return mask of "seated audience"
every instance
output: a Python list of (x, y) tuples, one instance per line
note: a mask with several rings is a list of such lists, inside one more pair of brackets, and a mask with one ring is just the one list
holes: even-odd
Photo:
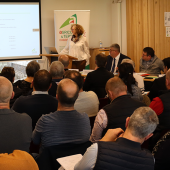
[(50, 96), (51, 95), (55, 97), (56, 97), (57, 86), (59, 82), (63, 79), (64, 71), (64, 65), (59, 61), (54, 61), (50, 66), (50, 71), (49, 71), (52, 76), (52, 85), (48, 92)]
[(163, 65), (164, 67), (162, 60), (158, 58), (155, 54), (154, 50), (150, 47), (145, 47), (143, 50), (143, 54), (141, 59), (140, 60), (140, 72), (145, 73), (156, 75), (154, 74), (160, 74), (162, 69), (163, 72)]
[[(1, 76), (5, 77), (13, 84), (15, 76), (15, 72), (13, 67), (4, 67), (1, 72)], [(10, 100), (10, 109), (12, 107), (14, 102), (15, 102), (16, 99), (22, 95), (22, 90), (19, 88), (13, 85), (14, 97), (14, 98)]]
[(152, 154), (154, 156), (155, 162), (154, 170), (166, 170), (170, 169), (170, 163), (169, 165), (170, 157), (170, 131), (168, 132), (158, 141), (153, 149)]
[(59, 55), (58, 61), (60, 61), (64, 66), (64, 70), (67, 71), (68, 69), (69, 61), (69, 57), (66, 55), (61, 55), (60, 57)]
[(98, 98), (104, 98), (106, 95), (105, 88), (106, 82), (111, 78), (115, 76), (110, 72), (106, 70), (105, 65), (106, 67), (107, 58), (108, 57), (101, 53), (95, 57), (95, 62), (96, 66), (95, 70), (87, 74), (86, 80), (85, 80), (83, 88), (84, 91), (93, 91), (97, 94)]
[(33, 90), (32, 95), (26, 96), (21, 96), (21, 97), (17, 99), (12, 108), (15, 111), (19, 113), (26, 113), (31, 117), (32, 121), (32, 126), (33, 130), (34, 130), (36, 123), (41, 116), (45, 114), (47, 114), (51, 112), (55, 112), (57, 109), (58, 103), (57, 99), (53, 97), (48, 94), (48, 91), (51, 85), (52, 80), (52, 76), (51, 75), (48, 71), (44, 70), (40, 70), (35, 73), (33, 81)]
[[(133, 73), (133, 76), (135, 79), (139, 88), (140, 88), (143, 93), (144, 91), (144, 82), (143, 77), (135, 73)], [(121, 64), (124, 63), (130, 63), (133, 67), (134, 71), (135, 69), (135, 64), (133, 60), (129, 59), (123, 59), (121, 63)]]
[(30, 62), (29, 62), (26, 67), (26, 70), (27, 78), (23, 80), (19, 80), (13, 84), (15, 85), (13, 86), (16, 86), (23, 90), (23, 95), (25, 95), (25, 96), (30, 94), (30, 92), (32, 89), (32, 84), (31, 86), (34, 76), (34, 75), (40, 68), (39, 62), (38, 64), (35, 60)]
[(111, 55), (107, 56), (107, 60), (106, 69), (111, 72), (116, 73), (118, 71), (118, 67), (121, 63), (123, 59), (130, 59), (130, 58), (120, 53), (120, 46), (117, 44), (112, 44), (110, 47), (110, 54)]
[(83, 143), (89, 140), (91, 128), (90, 129), (90, 124), (88, 116), (86, 113), (81, 113), (77, 112), (74, 108), (74, 104), (78, 96), (79, 91), (78, 87), (75, 82), (69, 79), (64, 79), (59, 82), (57, 90), (58, 108), (56, 112), (45, 115), (42, 116), (38, 121), (32, 135), (33, 143), (37, 145), (41, 143), (42, 144), (42, 148), (56, 145), (67, 144), (67, 143), (78, 144)]
[[(158, 78), (154, 80), (152, 87), (148, 96), (149, 96), (150, 99), (153, 100), (153, 98), (158, 97), (163, 91), (167, 90), (166, 85), (166, 76), (165, 76)], [(164, 64), (164, 73), (167, 74), (165, 73), (169, 70), (170, 66), (170, 57), (166, 58), (162, 60)]]
[(118, 77), (114, 77), (114, 78), (109, 79), (106, 85), (106, 91), (111, 101), (111, 103), (103, 107), (98, 113), (96, 117), (94, 125), (90, 139), (93, 142), (95, 142), (101, 139), (107, 131), (109, 129), (119, 128), (119, 127), (125, 130), (125, 121), (126, 117), (131, 116), (135, 109), (139, 108), (137, 107), (145, 106), (143, 103), (137, 100), (132, 99), (129, 94), (128, 96), (127, 93), (127, 88), (123, 81), (119, 78)]
[(102, 140), (88, 148), (82, 159), (77, 163), (74, 169), (77, 170), (83, 169), (84, 170), (112, 170), (116, 169), (116, 170), (120, 169), (121, 170), (125, 169), (142, 170), (149, 170), (154, 169), (154, 161), (153, 157), (149, 151), (141, 149), (141, 144), (146, 140), (152, 136), (152, 132), (154, 131), (156, 127), (159, 122), (157, 116), (153, 110), (148, 107), (140, 107), (134, 111), (132, 115), (126, 119), (126, 129), (124, 133), (122, 129), (118, 128), (119, 129), (109, 129), (105, 136)]
[(137, 99), (141, 101), (143, 101), (143, 98), (141, 90), (137, 85), (137, 83), (134, 77), (133, 78), (133, 74), (134, 70), (132, 65), (128, 63), (122, 63), (124, 64), (120, 64), (118, 68), (119, 72), (119, 76), (123, 81), (127, 87), (127, 91), (129, 95), (131, 95), (132, 98)]
[(28, 153), (24, 151), (18, 150), (14, 150), (12, 154), (11, 152), (9, 155), (6, 153), (4, 153), (0, 154), (0, 169), (3, 170), (39, 170), (38, 166), (33, 157)]
[(155, 111), (158, 116), (159, 120), (159, 124), (157, 128), (157, 129), (162, 130), (166, 129), (170, 129), (170, 113), (169, 115), (170, 111), (170, 71), (169, 69), (166, 73), (166, 81), (165, 79), (167, 89), (166, 93), (163, 94), (158, 97), (154, 98), (150, 105), (151, 108)]
[(0, 76), (0, 138), (1, 136), (0, 143), (0, 153), (12, 153), (14, 149), (18, 149), (29, 152), (29, 145), (30, 147), (32, 128), (31, 119), (26, 113), (20, 114), (10, 109), (9, 105), (10, 99), (10, 98), (14, 96), (13, 88), (11, 82), (7, 79), (4, 77)]
[(99, 108), (99, 101), (97, 96), (93, 91), (89, 91), (87, 92), (83, 91), (83, 78), (79, 72), (75, 71), (72, 71), (70, 70), (66, 72), (65, 77), (66, 78), (68, 78), (72, 80), (78, 85), (79, 89), (79, 95), (74, 105), (75, 110), (76, 110), (80, 113), (88, 113), (86, 114), (90, 117), (93, 117), (97, 115)]

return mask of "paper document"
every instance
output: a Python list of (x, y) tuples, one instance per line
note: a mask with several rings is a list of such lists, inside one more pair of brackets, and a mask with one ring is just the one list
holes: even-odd
[[(74, 166), (82, 159), (82, 155), (80, 154), (75, 154), (77, 155), (73, 155), (69, 156), (56, 159), (61, 165), (65, 170), (74, 170)], [(59, 169), (59, 170), (63, 170), (64, 169), (60, 169), (61, 167)]]
[(95, 71), (93, 70), (88, 70), (84, 69), (82, 73), (82, 75), (86, 75), (90, 72)]

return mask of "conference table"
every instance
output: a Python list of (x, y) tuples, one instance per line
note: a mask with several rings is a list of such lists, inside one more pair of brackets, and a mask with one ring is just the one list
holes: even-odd
[[(144, 81), (145, 91), (150, 91), (153, 84), (153, 82), (155, 79), (160, 77), (164, 75), (165, 74), (160, 74), (162, 75), (148, 75), (143, 77), (142, 75)], [(84, 70), (80, 72), (85, 79), (87, 75), (87, 74), (92, 71), (95, 71), (93, 70)], [(140, 75), (142, 74), (140, 73), (136, 73)], [(115, 76), (118, 75), (116, 72)]]

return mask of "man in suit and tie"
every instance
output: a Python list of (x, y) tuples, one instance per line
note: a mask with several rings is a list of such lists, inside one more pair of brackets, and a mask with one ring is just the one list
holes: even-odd
[(120, 46), (117, 44), (112, 44), (110, 47), (110, 54), (111, 55), (107, 56), (107, 62), (106, 69), (111, 72), (116, 73), (118, 67), (121, 63), (123, 59), (130, 59), (130, 58), (120, 53)]

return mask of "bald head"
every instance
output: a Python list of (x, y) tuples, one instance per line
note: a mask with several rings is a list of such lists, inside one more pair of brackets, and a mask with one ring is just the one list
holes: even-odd
[(59, 60), (64, 66), (64, 68), (67, 68), (69, 64), (69, 57), (66, 55), (63, 55), (59, 56), (58, 62)]
[(76, 100), (78, 97), (79, 89), (76, 83), (70, 79), (66, 79), (68, 78), (61, 80), (58, 85), (57, 90), (58, 101), (62, 104), (60, 105), (62, 105), (66, 107), (70, 107), (74, 106), (74, 104)]
[(112, 94), (113, 92), (115, 96), (119, 96), (120, 93), (125, 92), (126, 93), (127, 92), (127, 88), (123, 81), (118, 77), (116, 77), (116, 76), (112, 78), (107, 81), (106, 86), (105, 88), (107, 93), (108, 93), (108, 90), (112, 92)]
[(13, 87), (11, 83), (7, 78), (0, 76), (0, 103), (8, 103), (9, 102), (12, 95), (13, 89)]

